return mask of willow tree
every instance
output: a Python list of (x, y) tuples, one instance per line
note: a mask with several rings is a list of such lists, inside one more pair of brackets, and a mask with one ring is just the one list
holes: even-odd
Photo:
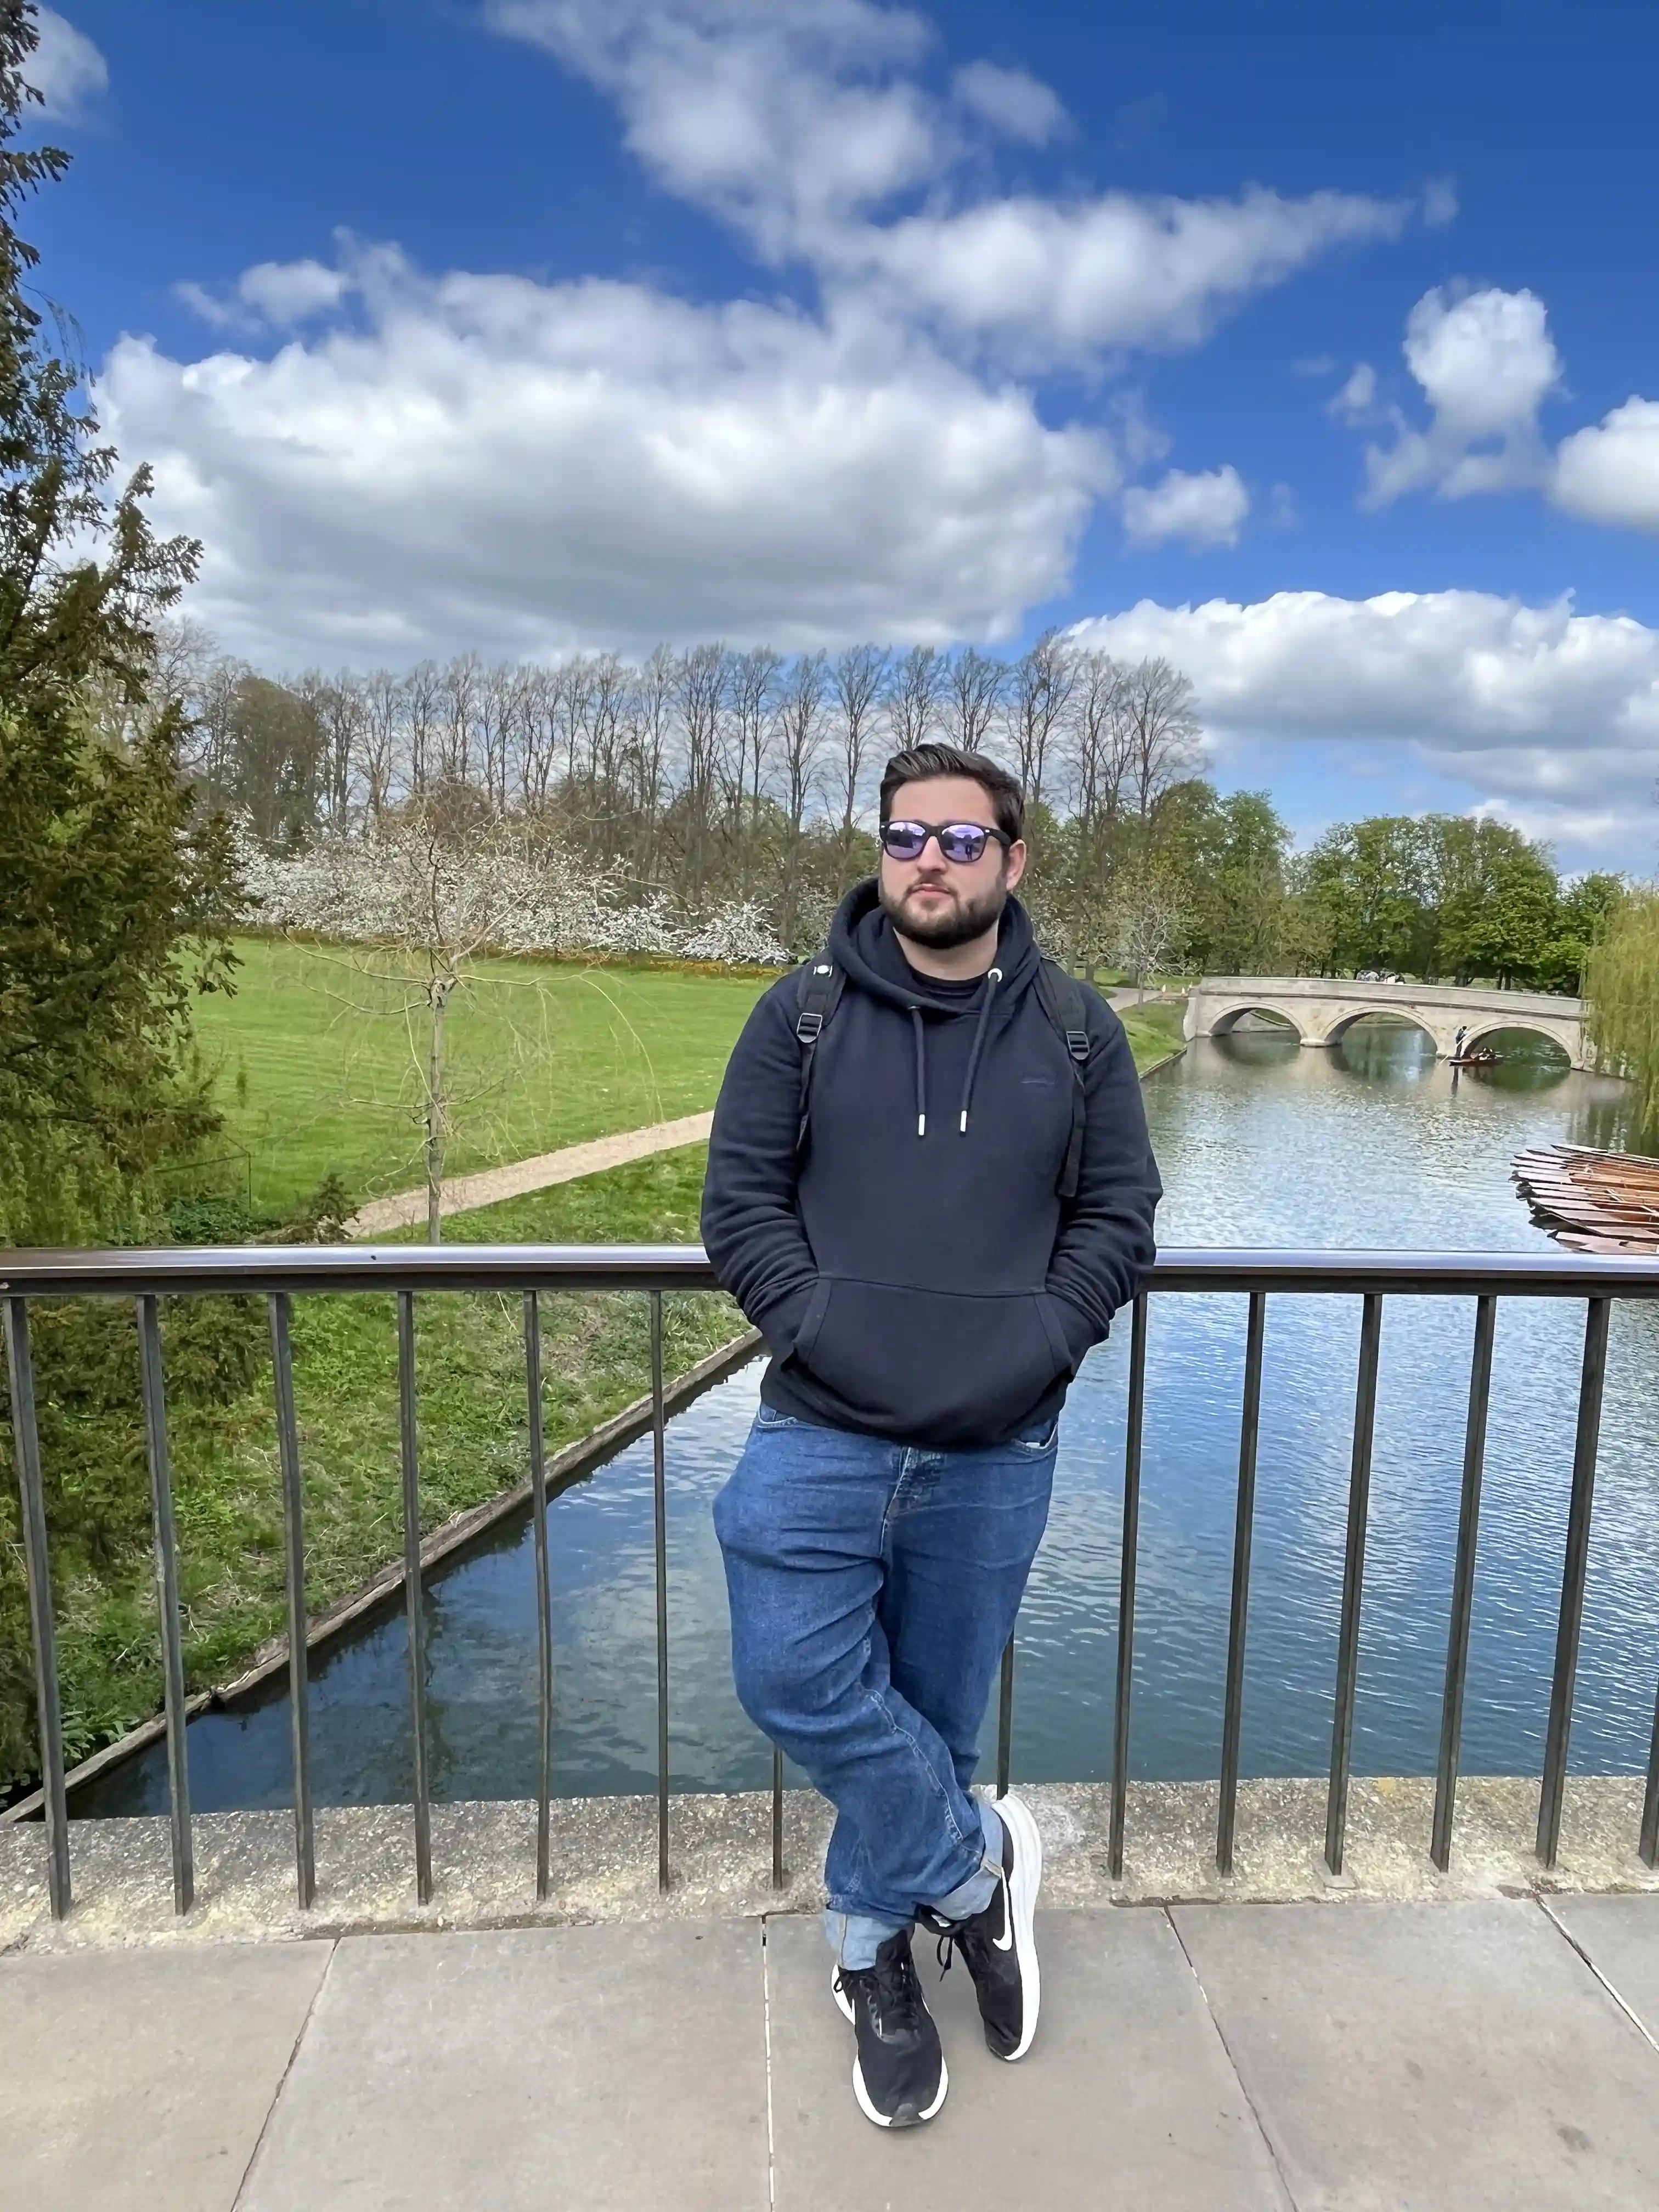
[(1633, 1133), (1638, 1143), (1659, 1144), (1659, 884), (1632, 890), (1611, 913), (1598, 942), (1591, 947), (1585, 964), (1583, 989), (1590, 1036), (1601, 1070), (1629, 1078), (1636, 1088)]

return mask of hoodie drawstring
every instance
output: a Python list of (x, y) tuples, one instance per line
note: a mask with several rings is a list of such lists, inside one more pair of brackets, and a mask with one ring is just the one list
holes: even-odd
[(925, 1066), (925, 1048), (922, 1018), (919, 1007), (914, 1003), (909, 1009), (912, 1018), (915, 1055), (915, 1067), (918, 1138), (925, 1137), (926, 1127)]
[(975, 1078), (985, 1039), (994, 991), (1002, 979), (1001, 969), (994, 966), (988, 970), (966, 1076), (960, 1111), (959, 1133), (965, 1135), (969, 1124), (969, 1115)]

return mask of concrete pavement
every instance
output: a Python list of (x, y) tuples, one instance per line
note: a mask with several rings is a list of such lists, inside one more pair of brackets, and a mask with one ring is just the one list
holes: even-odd
[[(1029, 2059), (1008, 2069), (984, 2052), (966, 1972), (956, 1967), (933, 1995), (952, 2072), (950, 2100), (932, 2127), (889, 2138), (860, 2117), (849, 2090), (850, 2033), (830, 2000), (828, 1958), (814, 1919), (798, 1915), (15, 1954), (0, 1959), (0, 2212), (378, 2212), (670, 2207), (724, 2212), (1003, 2212), (1108, 2202), (1123, 2212), (1575, 2212), (1659, 2203), (1659, 1898), (1646, 1896), (1083, 1908), (1042, 1915), (1045, 2022)], [(938, 1980), (930, 1946), (917, 1946), (930, 1989)]]

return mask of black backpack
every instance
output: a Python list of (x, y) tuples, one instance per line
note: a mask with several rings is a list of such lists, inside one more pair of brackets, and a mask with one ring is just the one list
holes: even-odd
[[(1091, 1050), (1081, 985), (1062, 966), (1045, 955), (1041, 959), (1035, 988), (1044, 1013), (1066, 1045), (1073, 1066), (1071, 1129), (1066, 1157), (1056, 1191), (1063, 1200), (1076, 1196), (1085, 1124), (1085, 1070)], [(801, 1048), (797, 1153), (805, 1149), (808, 1133), (811, 1067), (817, 1044), (841, 999), (846, 976), (825, 951), (807, 963), (807, 973), (799, 997), (795, 1032)]]

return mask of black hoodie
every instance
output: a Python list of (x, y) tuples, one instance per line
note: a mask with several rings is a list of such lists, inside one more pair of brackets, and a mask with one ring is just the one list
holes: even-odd
[(1154, 1257), (1153, 1215), (1161, 1191), (1130, 1048), (1118, 1018), (1092, 989), (1083, 990), (1091, 1048), (1085, 1070), (1086, 1128), (1076, 1198), (1057, 1196), (1071, 1127), (1073, 1062), (1036, 994), (1039, 954), (1024, 908), (1008, 900), (994, 966), (970, 994), (918, 975), (907, 962), (871, 880), (854, 888), (836, 914), (829, 948), (847, 983), (814, 1054), (807, 1147), (797, 1152), (801, 1048), (794, 1030), (805, 969), (785, 976), (757, 1005), (731, 1057), (715, 1112), (702, 1214), (703, 1240), (719, 1278), (763, 1334), (772, 1355), (760, 1394), (774, 1407), (811, 1420), (933, 1448), (993, 1445), (1057, 1410), (1085, 1351), (1102, 1338)]

